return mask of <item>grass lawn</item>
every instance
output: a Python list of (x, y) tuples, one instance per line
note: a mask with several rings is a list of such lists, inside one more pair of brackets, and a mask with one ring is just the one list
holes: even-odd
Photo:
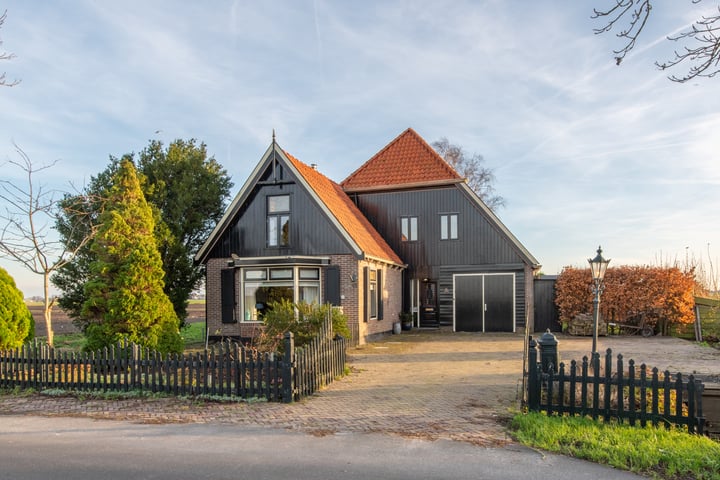
[(669, 429), (652, 427), (641, 428), (612, 422), (605, 424), (588, 418), (572, 417), (548, 417), (544, 413), (532, 413), (515, 415), (510, 427), (516, 439), (529, 446), (609, 465), (619, 469), (627, 470), (657, 478), (672, 479), (720, 479), (720, 444), (706, 437), (686, 433), (678, 428)]
[[(192, 351), (203, 350), (205, 345), (205, 326), (204, 322), (189, 323), (180, 333), (184, 341), (186, 351)], [(57, 350), (72, 352), (81, 352), (85, 339), (83, 333), (68, 333), (66, 334), (56, 334), (54, 337), (54, 345)], [(46, 337), (37, 337), (38, 341), (43, 342), (47, 341)]]
[(180, 331), (183, 338), (185, 346), (185, 350), (202, 350), (205, 346), (205, 322), (196, 322), (185, 325), (187, 326)]

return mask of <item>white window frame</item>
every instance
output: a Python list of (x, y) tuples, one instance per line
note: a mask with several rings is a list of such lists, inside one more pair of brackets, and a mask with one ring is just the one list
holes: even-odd
[(446, 214), (440, 214), (440, 240), (454, 240), (458, 239), (459, 215), (456, 213), (450, 213)]
[(418, 240), (418, 216), (401, 216), (401, 240), (404, 242), (413, 242)]

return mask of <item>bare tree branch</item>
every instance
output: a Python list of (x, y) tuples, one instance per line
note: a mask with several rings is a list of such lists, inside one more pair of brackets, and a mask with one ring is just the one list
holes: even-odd
[(669, 40), (676, 41), (688, 39), (694, 39), (699, 46), (692, 48), (684, 47), (679, 53), (676, 49), (674, 59), (661, 63), (656, 62), (657, 67), (663, 70), (675, 66), (687, 60), (691, 65), (687, 74), (681, 77), (672, 74), (669, 78), (673, 81), (682, 83), (697, 77), (712, 77), (720, 71), (720, 7), (718, 7), (718, 13), (711, 16), (704, 16), (693, 24), (690, 29), (675, 36), (668, 37)]
[[(16, 85), (21, 82), (16, 79), (11, 81), (6, 79), (6, 73), (2, 72), (0, 75), (0, 86), (6, 86), (11, 87)], [(10, 60), (16, 56), (13, 54), (0, 51), (0, 60)], [(7, 16), (7, 11), (5, 10), (1, 16), (0, 14), (0, 29), (2, 26)], [(0, 47), (3, 43), (0, 38)]]
[(468, 156), (462, 147), (449, 142), (447, 138), (444, 137), (439, 140), (432, 143), (432, 146), (438, 153), (461, 177), (465, 178), (469, 186), (483, 201), (491, 210), (496, 211), (505, 205), (505, 199), (496, 193), (493, 184), (495, 180), (493, 170), (482, 165), (484, 159), (480, 154), (475, 154)]
[[(714, 77), (720, 70), (720, 5), (717, 14), (709, 16), (703, 16), (698, 20), (687, 30), (675, 36), (667, 36), (668, 40), (690, 42), (690, 46), (684, 46), (679, 50), (675, 50), (675, 58), (664, 62), (654, 62), (659, 69), (664, 70), (674, 67), (682, 63), (689, 64), (687, 73), (683, 75), (669, 75), (669, 79), (675, 82), (683, 83), (698, 77)], [(625, 40), (624, 47), (614, 51), (616, 64), (620, 65), (624, 58), (635, 46), (638, 38), (648, 22), (652, 9), (651, 0), (613, 0), (613, 5), (606, 9), (593, 9), (592, 19), (604, 18), (607, 22), (603, 27), (594, 29), (594, 34), (602, 34), (611, 30), (622, 21), (627, 21), (625, 28), (615, 35)], [(692, 0), (692, 4), (698, 4), (703, 0)]]
[[(14, 145), (21, 160), (6, 162), (25, 173), (27, 183), (26, 187), (22, 187), (9, 180), (0, 180), (0, 200), (4, 205), (4, 212), (0, 212), (0, 252), (32, 272), (43, 276), (44, 292), (44, 316), (48, 334), (48, 344), (53, 345), (52, 318), (51, 314), (54, 300), (49, 297), (50, 276), (71, 261), (80, 249), (86, 245), (94, 236), (96, 228), (90, 228), (88, 233), (71, 247), (67, 247), (50, 231), (56, 223), (59, 216), (59, 202), (54, 199), (59, 192), (36, 185), (33, 176), (55, 165), (58, 161), (39, 167), (34, 166), (28, 155), (20, 147)], [(66, 214), (80, 215), (84, 210), (81, 205), (68, 204), (62, 207)], [(79, 196), (78, 202), (89, 202), (95, 200)]]
[(593, 14), (590, 18), (608, 17), (608, 23), (603, 27), (598, 29), (594, 29), (594, 34), (601, 34), (610, 31), (620, 19), (624, 17), (630, 12), (630, 20), (628, 28), (620, 31), (616, 36), (627, 40), (625, 46), (618, 50), (614, 50), (616, 64), (619, 65), (625, 57), (634, 47), (637, 39), (647, 23), (652, 7), (649, 0), (615, 0), (615, 5), (611, 8), (607, 10), (601, 10), (593, 9)]

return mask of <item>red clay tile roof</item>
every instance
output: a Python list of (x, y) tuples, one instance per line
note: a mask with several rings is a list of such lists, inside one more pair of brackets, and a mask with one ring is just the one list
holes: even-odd
[(350, 191), (407, 185), (430, 184), (441, 182), (463, 181), (459, 174), (442, 159), (430, 145), (410, 127), (344, 180), (341, 185), (345, 191)]
[(339, 185), (328, 178), (313, 168), (305, 164), (288, 153), (284, 152), (293, 165), (338, 221), (365, 254), (400, 265), (403, 265), (402, 261), (375, 229)]

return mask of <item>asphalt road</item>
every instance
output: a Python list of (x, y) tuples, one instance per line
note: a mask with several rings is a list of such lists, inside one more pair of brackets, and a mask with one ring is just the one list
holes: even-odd
[(637, 476), (598, 465), (561, 456), (551, 455), (516, 446), (508, 448), (483, 448), (460, 442), (415, 440), (380, 434), (338, 434), (321, 437), (269, 428), (211, 424), (168, 424), (154, 425), (64, 417), (2, 416), (0, 420), (0, 479), (24, 480), (155, 479), (314, 479), (385, 479), (411, 480), (426, 479), (542, 479), (565, 480), (642, 478)]

